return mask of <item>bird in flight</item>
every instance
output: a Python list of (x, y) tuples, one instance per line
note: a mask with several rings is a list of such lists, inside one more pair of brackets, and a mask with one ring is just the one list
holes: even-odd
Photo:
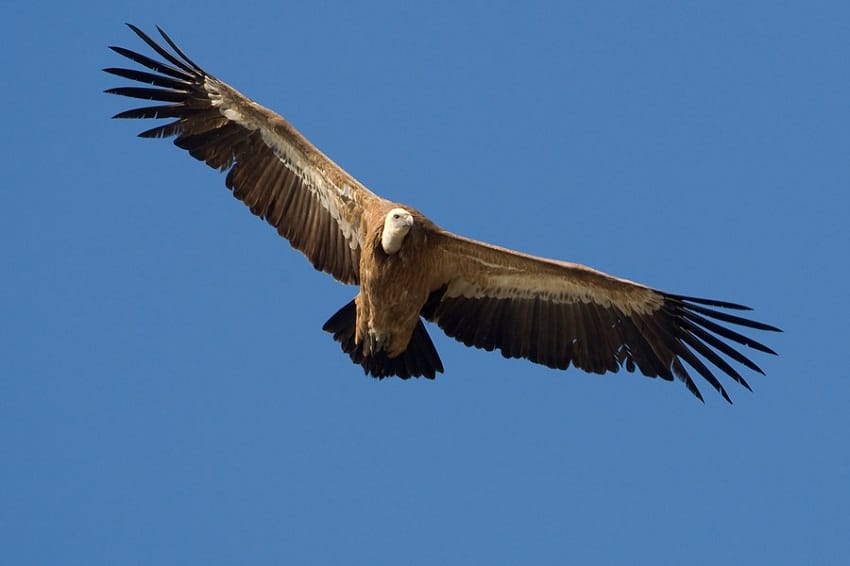
[(343, 283), (360, 286), (357, 296), (323, 325), (351, 359), (373, 377), (433, 377), (444, 368), (422, 320), (430, 321), (461, 343), (559, 369), (575, 368), (598, 374), (626, 369), (670, 381), (678, 378), (698, 399), (703, 399), (686, 366), (690, 367), (731, 403), (730, 397), (715, 375), (718, 370), (750, 390), (748, 383), (726, 358), (761, 374), (765, 373), (733, 343), (774, 355), (774, 350), (732, 329), (729, 325), (764, 331), (780, 329), (727, 312), (750, 310), (739, 304), (668, 293), (573, 263), (541, 258), (462, 237), (442, 229), (416, 209), (379, 197), (327, 157), (281, 116), (249, 99), (196, 64), (161, 29), (157, 28), (170, 51), (133, 25), (127, 24), (161, 59), (156, 59), (122, 47), (109, 48), (148, 70), (106, 67), (105, 72), (146, 85), (111, 88), (105, 92), (155, 102), (118, 113), (115, 118), (171, 120), (138, 134), (144, 138), (175, 138), (173, 144), (226, 175), (225, 184), (252, 212), (270, 224), (318, 269)]

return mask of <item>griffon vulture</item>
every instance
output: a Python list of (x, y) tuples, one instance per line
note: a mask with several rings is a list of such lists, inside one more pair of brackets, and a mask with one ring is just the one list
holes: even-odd
[(681, 380), (699, 399), (703, 399), (684, 364), (691, 366), (729, 402), (730, 398), (714, 373), (716, 368), (749, 389), (743, 377), (721, 354), (761, 374), (762, 370), (728, 342), (773, 354), (772, 350), (720, 323), (770, 331), (779, 329), (717, 309), (749, 310), (742, 305), (663, 292), (574, 263), (540, 258), (462, 237), (444, 230), (415, 209), (378, 197), (317, 149), (284, 118), (249, 99), (195, 64), (165, 33), (159, 30), (171, 52), (134, 26), (129, 26), (162, 60), (120, 47), (110, 48), (150, 71), (107, 67), (106, 72), (146, 85), (114, 88), (105, 92), (151, 101), (155, 104), (118, 113), (115, 118), (152, 118), (173, 120), (140, 133), (141, 138), (176, 138), (173, 143), (208, 165), (227, 173), (225, 185), (258, 216), (267, 221), (318, 269), (347, 284), (359, 285), (358, 295), (329, 319), (323, 326), (366, 373), (379, 378), (391, 376), (432, 378), (444, 368), (421, 319), (436, 323), (445, 333), (469, 346), (500, 351), (506, 357), (520, 357), (552, 368), (567, 369), (569, 365), (594, 373), (640, 370), (645, 376)]

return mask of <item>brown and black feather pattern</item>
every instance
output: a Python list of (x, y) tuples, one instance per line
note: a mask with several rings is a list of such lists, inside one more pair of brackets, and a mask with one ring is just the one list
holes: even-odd
[(731, 399), (713, 372), (695, 353), (749, 390), (749, 384), (718, 352), (759, 373), (764, 373), (757, 365), (729, 344), (724, 339), (770, 354), (776, 354), (772, 349), (713, 321), (709, 318), (758, 330), (780, 331), (775, 327), (719, 311), (717, 308), (746, 310), (750, 308), (736, 304), (663, 293), (663, 308), (651, 313), (626, 315), (613, 304), (603, 306), (593, 302), (553, 302), (540, 295), (531, 298), (447, 297), (445, 286), (431, 295), (422, 312), (425, 318), (438, 324), (447, 334), (465, 344), (491, 351), (498, 348), (506, 358), (522, 358), (557, 369), (567, 369), (570, 365), (591, 373), (617, 372), (622, 367), (631, 372), (637, 369), (646, 376), (669, 380), (680, 379), (693, 394), (702, 400), (702, 396), (682, 361), (692, 367), (731, 404)]
[[(353, 199), (342, 194), (340, 180), (359, 189), (359, 184), (342, 172), (280, 116), (254, 103), (207, 73), (184, 54), (164, 32), (159, 31), (174, 53), (169, 52), (136, 27), (127, 25), (165, 61), (159, 61), (122, 47), (110, 47), (113, 51), (154, 72), (121, 68), (106, 68), (106, 72), (151, 86), (111, 88), (105, 92), (160, 103), (117, 113), (114, 118), (131, 118), (174, 119), (168, 123), (143, 131), (139, 137), (176, 137), (174, 143), (211, 167), (228, 172), (225, 185), (256, 215), (264, 219), (295, 247), (306, 255), (316, 269), (329, 273), (342, 282), (357, 283), (359, 278), (358, 207)], [(238, 103), (237, 110), (245, 116), (245, 122), (229, 119), (212, 101), (219, 92)], [(312, 166), (317, 160), (322, 162), (314, 171), (327, 186), (314, 186), (305, 174), (304, 167)], [(278, 137), (288, 143), (298, 155), (290, 155), (270, 141)], [(348, 223), (348, 235), (340, 226), (340, 221)], [(300, 166), (295, 157), (303, 158)]]

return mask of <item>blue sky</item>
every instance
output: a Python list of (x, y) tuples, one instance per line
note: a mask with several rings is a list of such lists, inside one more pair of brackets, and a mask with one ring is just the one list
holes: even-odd
[[(212, 1), (189, 7), (170, 2), (96, 2), (80, 7), (8, 6), (1, 22), (4, 180), (0, 186), (3, 281), (0, 298), (0, 554), (7, 564), (290, 564), (837, 563), (850, 553), (847, 348), (850, 151), (850, 8), (843, 2), (600, 3), (277, 3)], [(106, 45), (144, 49), (124, 21), (150, 31), (158, 23), (201, 65), (254, 99), (282, 113), (325, 152), (377, 193), (418, 208), (450, 231), (535, 254), (576, 261), (665, 290), (750, 304), (756, 319), (783, 327), (785, 334), (759, 336), (781, 356), (752, 355), (768, 376), (748, 375), (753, 394), (726, 380), (733, 407), (705, 386), (706, 404), (697, 402), (682, 386), (624, 373), (604, 377), (552, 370), (465, 347), (429, 327), (447, 370), (435, 381), (372, 380), (350, 363), (320, 325), (357, 292), (319, 273), (225, 191), (224, 179), (164, 141), (136, 139), (145, 123), (108, 120), (129, 103), (101, 92), (122, 82), (99, 69), (124, 64)]]

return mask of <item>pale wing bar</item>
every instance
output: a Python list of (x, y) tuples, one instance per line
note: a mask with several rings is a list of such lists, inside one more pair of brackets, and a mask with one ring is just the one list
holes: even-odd
[(152, 86), (108, 88), (107, 93), (164, 103), (120, 112), (114, 118), (134, 118), (175, 119), (169, 123), (141, 132), (140, 137), (176, 137), (174, 143), (211, 167), (228, 172), (225, 185), (257, 215), (266, 220), (297, 249), (306, 255), (316, 269), (326, 272), (345, 283), (357, 283), (359, 279), (359, 237), (361, 208), (356, 201), (355, 192), (368, 193), (344, 172), (338, 171), (335, 179), (330, 179), (328, 171), (337, 167), (328, 159), (326, 168), (316, 168), (313, 161), (327, 159), (281, 117), (255, 104), (209, 74), (187, 57), (162, 30), (157, 29), (176, 55), (169, 52), (136, 27), (127, 25), (162, 58), (164, 63), (122, 47), (110, 47), (114, 51), (154, 72), (120, 68), (106, 68), (106, 72)]

